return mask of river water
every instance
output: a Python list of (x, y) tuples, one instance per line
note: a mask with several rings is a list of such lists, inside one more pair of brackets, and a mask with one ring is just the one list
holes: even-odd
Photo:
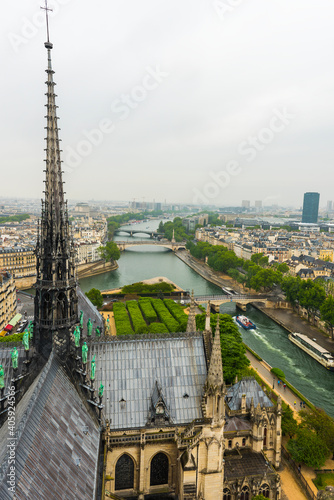
[[(281, 327), (261, 312), (251, 306), (247, 306), (247, 316), (257, 325), (257, 329), (253, 331), (246, 331), (240, 328), (244, 342), (272, 366), (283, 370), (287, 379), (292, 384), (314, 404), (322, 408), (334, 418), (334, 408), (332, 396), (334, 392), (334, 372), (330, 372), (289, 341), (287, 331)], [(195, 295), (205, 295), (221, 293), (220, 288), (206, 281), (180, 260), (170, 251), (157, 246), (144, 246), (132, 247), (122, 253), (118, 262), (119, 268), (114, 271), (80, 280), (80, 284), (83, 291), (87, 291), (93, 287), (103, 290), (117, 287), (158, 276), (165, 276), (186, 290), (194, 290)], [(122, 227), (123, 229), (148, 230), (156, 230), (160, 221), (150, 221)], [(131, 241), (147, 239), (149, 245), (149, 235), (142, 234), (131, 237), (123, 233), (114, 237), (114, 241)], [(221, 306), (220, 312), (236, 315), (235, 304), (228, 303)]]

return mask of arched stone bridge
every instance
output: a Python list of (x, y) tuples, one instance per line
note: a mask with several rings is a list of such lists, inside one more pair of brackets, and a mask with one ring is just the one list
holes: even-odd
[[(235, 303), (246, 306), (248, 303), (257, 302), (261, 302), (265, 307), (269, 307), (273, 305), (276, 301), (274, 296), (266, 295), (262, 294), (252, 295), (226, 295), (222, 294), (220, 295), (196, 296), (195, 295), (194, 299), (197, 304), (200, 304), (210, 302), (212, 306), (218, 306), (222, 304), (230, 302)], [(190, 302), (190, 298), (185, 298), (184, 301), (186, 302)]]
[(185, 249), (186, 242), (164, 242), (157, 240), (153, 240), (145, 239), (147, 240), (121, 241), (114, 241), (117, 245), (120, 251), (123, 251), (131, 247), (141, 245), (149, 245), (158, 246), (169, 249), (170, 250), (174, 252), (181, 249)]
[(150, 238), (156, 238), (159, 236), (163, 236), (163, 233), (159, 233), (155, 231), (150, 231), (138, 229), (124, 229), (120, 228), (116, 230), (115, 230), (114, 234), (125, 233), (129, 234), (130, 238), (131, 237), (136, 234), (146, 234), (150, 236)]

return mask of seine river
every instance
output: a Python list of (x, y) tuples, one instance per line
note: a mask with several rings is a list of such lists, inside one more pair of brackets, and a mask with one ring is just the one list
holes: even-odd
[[(264, 314), (251, 306), (248, 306), (247, 315), (257, 326), (256, 331), (247, 331), (240, 329), (244, 342), (255, 351), (272, 366), (281, 368), (290, 382), (315, 405), (322, 408), (334, 418), (334, 408), (332, 396), (334, 392), (334, 372), (330, 372), (289, 341), (287, 332)], [(186, 290), (194, 290), (195, 295), (216, 294), (221, 292), (220, 288), (206, 281), (180, 260), (171, 252), (160, 247), (150, 245), (134, 247), (123, 252), (118, 262), (119, 268), (115, 271), (80, 280), (80, 284), (83, 291), (87, 291), (93, 287), (103, 290), (113, 288), (158, 276), (165, 276)], [(160, 221), (151, 221), (123, 227), (129, 229), (156, 230)], [(132, 238), (125, 234), (115, 236), (115, 241), (136, 240), (142, 240), (150, 236), (138, 235)], [(227, 303), (221, 307), (221, 312), (236, 315), (235, 305)]]

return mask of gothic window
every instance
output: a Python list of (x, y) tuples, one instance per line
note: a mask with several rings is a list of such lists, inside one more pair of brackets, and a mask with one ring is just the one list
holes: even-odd
[(231, 500), (231, 493), (229, 489), (228, 488), (224, 488), (223, 493), (223, 500)]
[(168, 458), (166, 454), (160, 452), (154, 456), (151, 462), (150, 479), (150, 485), (153, 486), (159, 485), (168, 484), (168, 479), (169, 463)]
[(115, 473), (115, 490), (132, 489), (134, 488), (134, 463), (130, 456), (124, 453), (118, 460), (116, 464)]
[(266, 446), (267, 444), (267, 429), (265, 426), (263, 433), (263, 446)]
[(70, 301), (71, 317), (75, 315), (76, 313), (76, 305), (77, 307), (76, 295), (74, 291), (72, 289), (70, 296)]
[(246, 446), (246, 438), (243, 438), (242, 441), (242, 446)]
[(262, 494), (265, 498), (269, 498), (270, 492), (268, 484), (264, 484), (260, 486), (259, 494)]
[(231, 449), (232, 447), (232, 440), (229, 440), (228, 443), (228, 448)]
[(245, 485), (242, 489), (240, 497), (240, 500), (248, 500), (250, 499), (249, 492), (249, 488), (246, 486)]

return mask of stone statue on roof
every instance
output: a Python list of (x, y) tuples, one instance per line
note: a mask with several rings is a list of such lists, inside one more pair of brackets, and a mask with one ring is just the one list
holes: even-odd
[(101, 334), (100, 327), (97, 326), (96, 329), (96, 337), (100, 337)]
[(101, 398), (103, 397), (104, 389), (104, 385), (101, 383), (103, 382), (101, 382), (98, 393), (99, 397)]
[(87, 359), (88, 347), (86, 342), (84, 342), (82, 346), (82, 363), (85, 364), (87, 363)]
[(93, 382), (95, 380), (96, 364), (95, 359), (95, 355), (94, 355), (91, 362), (91, 373), (90, 377)]
[(11, 350), (11, 354), (12, 366), (15, 371), (18, 367), (18, 351), (16, 347), (15, 347)]
[(91, 318), (89, 318), (87, 324), (87, 336), (91, 336), (92, 334), (93, 322), (92, 324)]
[(0, 390), (4, 389), (5, 385), (4, 380), (4, 372), (3, 367), (4, 366), (0, 365)]
[(80, 310), (80, 319), (79, 317), (80, 328), (83, 328), (83, 312), (84, 311)]
[(25, 351), (28, 351), (29, 349), (29, 335), (30, 335), (28, 330), (26, 329), (23, 336), (22, 341), (22, 342), (24, 346)]
[(76, 326), (73, 333), (75, 341), (75, 346), (78, 347), (80, 346), (80, 327), (78, 326)]

